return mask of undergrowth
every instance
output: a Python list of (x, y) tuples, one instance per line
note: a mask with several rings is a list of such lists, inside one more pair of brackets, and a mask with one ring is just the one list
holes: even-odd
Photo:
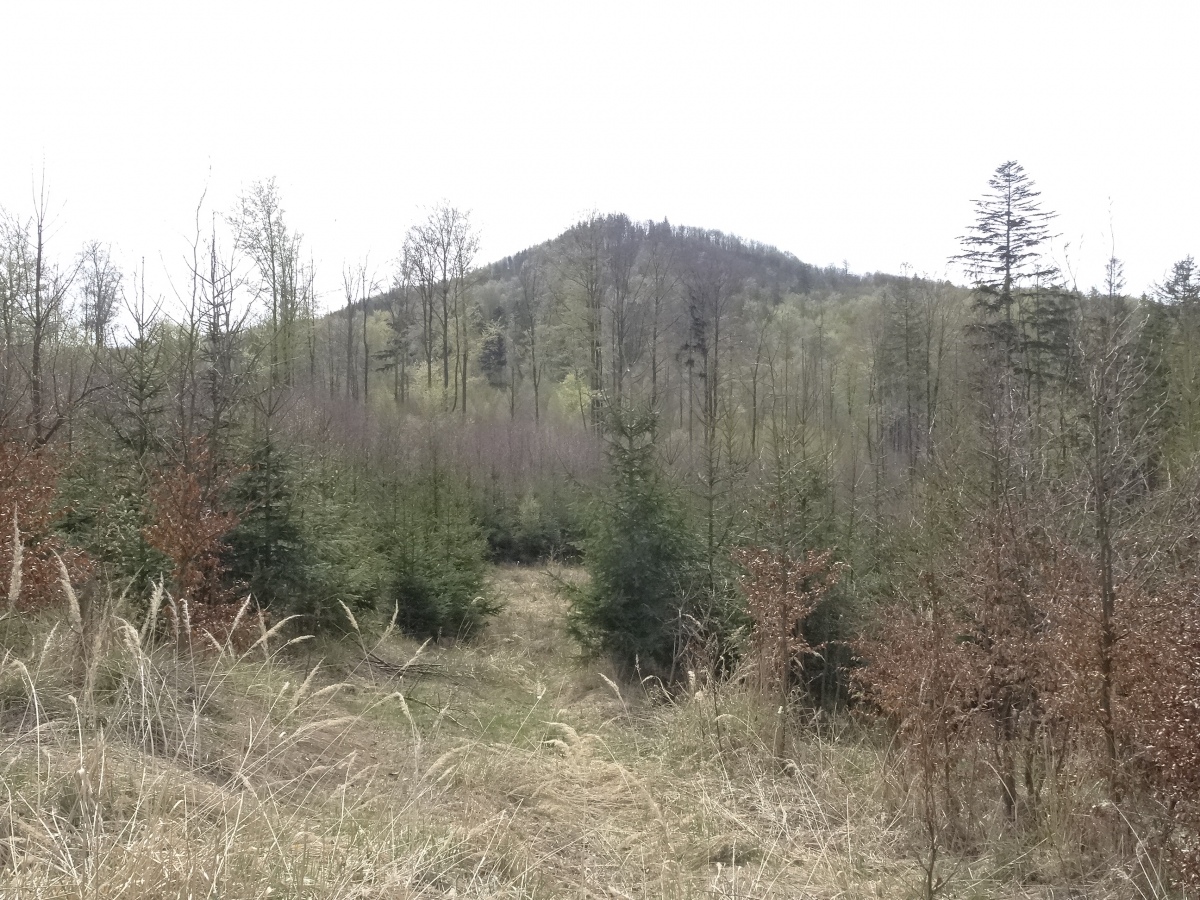
[[(514, 569), (494, 571), (491, 583), (506, 609), (475, 646), (417, 646), (382, 623), (373, 632), (344, 608), (348, 639), (288, 639), (284, 622), (269, 630), (246, 606), (241, 615), (258, 633), (244, 648), (196, 634), (171, 636), (165, 596), (138, 622), (127, 599), (71, 600), (62, 615), (6, 616), (0, 625), (0, 897), (33, 898), (153, 898), (698, 897), (757, 898), (922, 896), (920, 800), (901, 753), (872, 725), (767, 708), (743, 682), (710, 683), (697, 672), (677, 694), (665, 695), (654, 683), (620, 682), (601, 666), (581, 666), (565, 636), (566, 605), (545, 570)], [(1068, 842), (998, 832), (994, 845), (946, 850), (944, 897), (1155, 897), (1153, 873), (1139, 872), (1136, 852), (1104, 869)], [(1087, 792), (1082, 785), (1072, 815), (1086, 815)]]

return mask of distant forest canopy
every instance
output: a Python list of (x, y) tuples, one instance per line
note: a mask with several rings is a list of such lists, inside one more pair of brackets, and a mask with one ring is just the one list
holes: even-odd
[[(413, 390), (413, 365), (424, 361), (426, 389), (436, 382), (434, 362), (439, 363), (443, 389), (453, 399), (471, 379), (455, 376), (472, 350), (470, 331), (475, 331), (478, 354), (477, 372), (493, 387), (507, 389), (510, 415), (526, 412), (540, 420), (546, 400), (543, 383), (583, 382), (589, 392), (587, 407), (647, 384), (657, 400), (660, 384), (677, 394), (683, 387), (682, 371), (694, 381), (698, 357), (708, 352), (706, 303), (718, 305), (717, 341), (722, 323), (741, 329), (743, 316), (788, 302), (821, 301), (865, 295), (903, 277), (853, 274), (843, 268), (813, 266), (777, 249), (712, 230), (650, 222), (634, 222), (621, 214), (594, 214), (554, 239), (475, 270), (471, 280), (473, 329), (460, 331), (454, 302), (441, 303), (454, 293), (452, 281), (440, 275), (454, 267), (444, 259), (431, 264), (420, 259), (421, 244), (448, 247), (453, 241), (429, 241), (429, 222), (412, 230), (398, 274), (388, 290), (373, 298), (368, 307), (386, 315), (394, 330), (421, 332), (416, 353), (393, 336), (386, 354), (397, 399)], [(430, 287), (429, 269), (449, 287), (439, 294)], [(746, 338), (742, 331), (724, 336), (726, 341)], [(461, 413), (468, 408), (451, 398), (450, 405)], [(349, 307), (334, 316), (355, 316)]]
[[(862, 276), (851, 274), (846, 267), (818, 267), (801, 261), (792, 254), (771, 246), (714, 230), (685, 226), (673, 226), (667, 221), (632, 222), (626, 215), (613, 213), (601, 217), (609, 228), (631, 229), (645, 239), (701, 242), (746, 263), (757, 271), (760, 281), (772, 281), (780, 296), (787, 292), (803, 293), (818, 288), (835, 288), (846, 279), (861, 280)], [(514, 278), (526, 260), (540, 251), (545, 252), (564, 242), (565, 234), (482, 267), (481, 280)]]

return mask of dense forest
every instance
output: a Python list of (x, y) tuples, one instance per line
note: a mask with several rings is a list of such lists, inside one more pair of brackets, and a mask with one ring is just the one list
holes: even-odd
[(205, 630), (218, 645), (251, 625), (242, 603), (248, 595), (264, 620), (309, 633), (388, 625), (445, 644), (478, 636), (499, 606), (485, 579), (489, 563), (576, 562), (591, 578), (565, 585), (579, 649), (604, 659), (627, 681), (654, 681), (666, 693), (739, 677), (798, 722), (850, 716), (896, 736), (923, 791), (930, 896), (936, 893), (938, 848), (984, 842), (995, 821), (1032, 830), (1055, 814), (1064, 783), (1096, 783), (1096, 812), (1115, 848), (1153, 846), (1185, 885), (1200, 886), (1200, 275), (1191, 259), (1163, 261), (1165, 276), (1149, 295), (1129, 296), (1115, 255), (1084, 290), (1050, 256), (1054, 216), (1019, 163), (1004, 162), (985, 183), (951, 257), (963, 282), (808, 265), (787, 252), (712, 230), (596, 213), (535, 248), (486, 264), (469, 213), (444, 204), (413, 225), (388, 267), (346, 264), (338, 299), (317, 297), (311, 254), (274, 181), (254, 182), (231, 209), (199, 214), (186, 260), (170, 275), (170, 296), (148, 295), (145, 270), (122, 271), (103, 241), (77, 249), (55, 245), (49, 200), (0, 216), (0, 575), (9, 586), (8, 617), (63, 605), (64, 580), (79, 590), (81, 616), (112, 602), (164, 604), (163, 641)]

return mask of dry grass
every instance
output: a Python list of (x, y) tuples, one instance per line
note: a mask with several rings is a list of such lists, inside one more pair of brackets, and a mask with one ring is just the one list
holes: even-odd
[[(0, 622), (5, 654), (0, 677), (0, 898), (249, 898), (600, 897), (836, 898), (920, 896), (919, 833), (907, 815), (913, 801), (886, 748), (848, 722), (793, 730), (784, 771), (770, 750), (775, 715), (737, 687), (704, 688), (671, 701), (610, 680), (594, 665), (581, 665), (563, 631), (565, 608), (554, 579), (579, 577), (568, 570), (502, 569), (493, 576), (508, 608), (475, 647), (422, 648), (397, 637), (280, 646), (279, 635), (241, 655), (228, 646), (193, 655), (149, 643), (148, 632), (111, 609), (90, 624), (8, 618)], [(1069, 882), (1046, 865), (1047, 854), (1014, 845), (953, 862), (954, 874), (942, 897), (1138, 897), (1140, 882), (1108, 872)]]

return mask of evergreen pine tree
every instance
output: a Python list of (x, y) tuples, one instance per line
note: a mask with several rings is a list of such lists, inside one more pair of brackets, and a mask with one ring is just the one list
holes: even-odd
[(230, 506), (241, 513), (240, 523), (227, 537), (229, 548), (226, 561), (230, 576), (245, 584), (261, 605), (317, 617), (321, 611), (313, 606), (314, 599), (307, 577), (308, 564), (303, 537), (292, 505), (291, 468), (285, 454), (270, 435), (258, 440), (251, 450), (249, 464), (232, 488)]
[(695, 536), (690, 532), (656, 453), (654, 413), (612, 410), (605, 430), (610, 477), (604, 493), (592, 500), (589, 535), (584, 543), (585, 564), (591, 576), (589, 583), (574, 593), (570, 622), (572, 634), (591, 650), (607, 654), (627, 673), (669, 674), (680, 651), (680, 622), (696, 592), (694, 583), (701, 555)]
[(399, 627), (414, 636), (438, 639), (444, 637), (467, 639), (473, 637), (500, 608), (486, 586), (486, 542), (471, 514), (469, 504), (461, 489), (434, 463), (424, 477), (412, 483), (392, 485), (395, 500), (390, 525), (382, 552), (390, 558), (392, 568), (388, 604), (397, 608)]
[[(962, 264), (973, 285), (975, 306), (979, 317), (977, 326), (989, 348), (1001, 352), (1011, 367), (1020, 367), (1018, 353), (1040, 360), (1041, 342), (1050, 339), (1063, 319), (1056, 300), (1057, 271), (1045, 261), (1045, 253), (1051, 237), (1049, 224), (1056, 215), (1041, 208), (1039, 193), (1019, 162), (1008, 161), (999, 166), (988, 182), (989, 192), (975, 201), (976, 220), (959, 240), (963, 249), (954, 259)], [(1023, 311), (1020, 300), (1026, 296), (1032, 299)], [(1023, 367), (1032, 369), (1027, 359)]]

